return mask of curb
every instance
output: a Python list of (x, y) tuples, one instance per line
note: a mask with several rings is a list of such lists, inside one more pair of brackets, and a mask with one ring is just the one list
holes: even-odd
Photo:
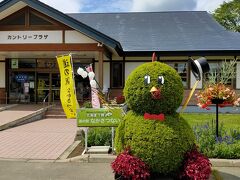
[(13, 105), (8, 105), (1, 108), (0, 107), (0, 112), (14, 107), (18, 106), (18, 104), (11, 104)]
[[(78, 156), (71, 158), (66, 159), (48, 160), (41, 160), (35, 159), (37, 160), (31, 159), (18, 159), (4, 158), (0, 158), (0, 161), (13, 161), (17, 162), (36, 163), (110, 163), (115, 160), (116, 156), (117, 157), (116, 155), (108, 154), (86, 154)], [(234, 159), (236, 160), (230, 159), (210, 159), (211, 164), (212, 162), (212, 167), (236, 167), (240, 168), (240, 159)]]
[(240, 167), (240, 159), (210, 159), (210, 163), (211, 162), (213, 167)]
[(54, 162), (76, 162), (93, 163), (110, 163), (115, 160), (116, 156), (117, 157), (116, 155), (108, 154), (86, 154), (78, 156), (71, 158), (67, 159), (57, 160)]
[(64, 160), (67, 159), (67, 158), (73, 151), (81, 142), (82, 141), (74, 141), (74, 143), (69, 146), (59, 157), (58, 159), (60, 160)]

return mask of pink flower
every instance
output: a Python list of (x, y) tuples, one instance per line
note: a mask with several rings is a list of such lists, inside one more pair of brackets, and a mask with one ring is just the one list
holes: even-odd
[(201, 91), (200, 91), (194, 95), (197, 97), (198, 104), (197, 105), (202, 108), (205, 109), (209, 109), (208, 106), (213, 103), (213, 99), (221, 99), (225, 101), (221, 104), (219, 104), (219, 107), (225, 107), (226, 105), (230, 105), (239, 106), (240, 104), (240, 99), (239, 95), (236, 94), (234, 90), (233, 90), (229, 87), (223, 84), (219, 83), (215, 84), (212, 84), (207, 86)]

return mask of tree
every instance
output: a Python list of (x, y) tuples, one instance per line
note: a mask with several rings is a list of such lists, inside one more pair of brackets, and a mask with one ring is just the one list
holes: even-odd
[(213, 17), (222, 25), (227, 29), (230, 30), (238, 32), (240, 32), (240, 0), (233, 0), (229, 2), (224, 2), (224, 3), (220, 5), (220, 7), (215, 10), (213, 14)]

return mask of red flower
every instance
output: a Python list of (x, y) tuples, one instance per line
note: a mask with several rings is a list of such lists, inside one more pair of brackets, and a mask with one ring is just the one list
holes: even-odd
[(186, 153), (184, 160), (184, 165), (183, 163), (182, 171), (180, 175), (180, 179), (189, 180), (205, 180), (209, 179), (211, 172), (211, 164), (209, 160), (209, 159), (199, 152), (198, 152), (196, 148), (195, 148), (191, 151)]
[(117, 95), (116, 100), (117, 104), (121, 104), (125, 102), (125, 97), (122, 95), (118, 96)]
[(119, 154), (116, 159), (112, 162), (111, 166), (115, 173), (124, 177), (125, 178), (135, 180), (140, 180), (138, 179), (144, 180), (149, 178), (150, 176), (149, 168), (148, 167), (142, 160), (137, 157), (130, 155), (130, 149), (126, 149), (123, 153)]

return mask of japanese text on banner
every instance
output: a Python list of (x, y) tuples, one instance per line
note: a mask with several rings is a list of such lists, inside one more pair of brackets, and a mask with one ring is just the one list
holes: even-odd
[(60, 98), (62, 105), (62, 106), (67, 117), (68, 118), (76, 118), (76, 110), (79, 106), (76, 98), (75, 89), (74, 77), (73, 76), (72, 70), (71, 55), (63, 55), (65, 56), (61, 56), (57, 57), (61, 79)]

